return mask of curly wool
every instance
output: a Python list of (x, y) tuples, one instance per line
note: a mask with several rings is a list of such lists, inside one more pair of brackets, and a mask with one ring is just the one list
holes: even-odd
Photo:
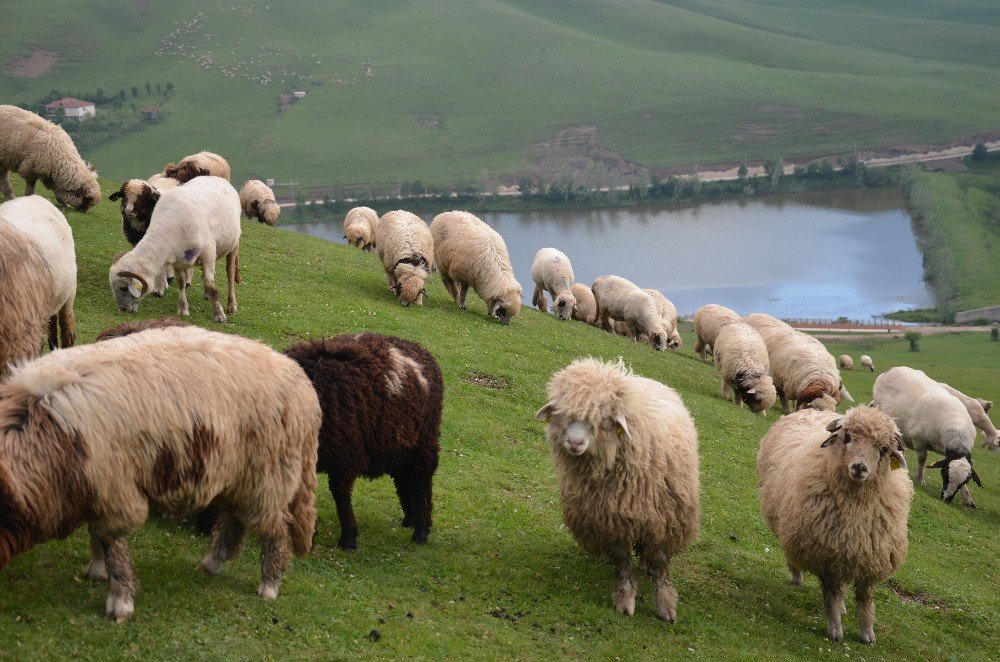
[(716, 304), (708, 304), (698, 309), (694, 316), (694, 324), (696, 336), (694, 350), (704, 360), (708, 351), (714, 351), (714, 342), (719, 332), (725, 325), (740, 319), (739, 314), (727, 307)]
[(587, 285), (580, 283), (573, 283), (571, 290), (573, 295), (577, 302), (572, 315), (573, 319), (593, 325), (596, 320), (596, 301), (591, 290)]
[(206, 151), (202, 151), (184, 158), (176, 164), (172, 163), (164, 167), (163, 174), (178, 181), (183, 184), (199, 176), (215, 176), (230, 181), (231, 177), (231, 169), (226, 159), (218, 154)]
[[(734, 390), (735, 396), (748, 403), (753, 411), (765, 411), (774, 405), (776, 398), (776, 391), (770, 372), (770, 365), (766, 345), (758, 333), (751, 326), (738, 322), (731, 322), (721, 328), (713, 342), (713, 361), (725, 385)], [(746, 394), (750, 390), (756, 391), (753, 395)]]
[(12, 364), (32, 358), (39, 354), (46, 333), (48, 317), (46, 311), (51, 297), (52, 275), (37, 243), (26, 235), (0, 219), (0, 381), (7, 373)]
[(277, 204), (273, 191), (262, 181), (254, 179), (246, 181), (239, 193), (241, 208), (248, 219), (256, 218), (261, 223), (272, 226), (276, 224), (280, 216), (281, 207)]
[(379, 218), (376, 211), (368, 207), (355, 207), (348, 211), (344, 221), (344, 237), (349, 244), (367, 251), (373, 251), (378, 247), (375, 239)]
[(388, 279), (389, 286), (396, 294), (400, 302), (406, 304), (414, 302), (421, 306), (425, 289), (425, 282), (434, 266), (434, 242), (428, 226), (421, 218), (407, 211), (397, 210), (383, 215), (376, 224), (375, 242), (378, 254)]

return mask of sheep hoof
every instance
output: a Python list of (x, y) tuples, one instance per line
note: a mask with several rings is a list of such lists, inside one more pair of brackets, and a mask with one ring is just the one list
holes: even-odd
[(973, 509), (977, 509), (977, 506), (974, 501), (971, 500), (965, 503), (965, 504), (968, 508)]
[(106, 619), (113, 620), (117, 623), (122, 623), (128, 620), (134, 612), (134, 605), (131, 599), (123, 597), (114, 597), (109, 595), (106, 602)]
[(429, 534), (429, 527), (416, 527), (411, 537), (411, 541), (418, 544), (426, 544), (428, 540)]
[(410, 528), (414, 526), (412, 521), (409, 516), (404, 516), (401, 521), (400, 525), (405, 528)]
[(833, 641), (838, 643), (842, 641), (843, 635), (842, 628), (840, 624), (829, 624), (827, 632), (829, 638)]
[(218, 323), (227, 323), (228, 319), (226, 315), (221, 312), (216, 314), (214, 320)]
[(237, 304), (233, 303), (234, 304), (229, 305), (226, 311), (230, 314), (235, 314), (239, 311), (238, 310)]
[(337, 547), (345, 551), (354, 551), (357, 549), (357, 545), (356, 538), (352, 537), (349, 538), (342, 535), (338, 542)]
[(273, 600), (277, 598), (279, 589), (279, 585), (267, 582), (262, 582), (259, 587), (257, 593), (262, 599), (269, 600)]
[(199, 570), (210, 576), (217, 576), (221, 571), (222, 563), (212, 555), (210, 554), (202, 560), (198, 567)]
[(873, 630), (869, 629), (870, 630), (863, 630), (860, 634), (860, 638), (861, 642), (867, 645), (872, 646), (876, 645), (876, 640), (875, 635)]
[(794, 586), (803, 586), (803, 579), (802, 575), (800, 571), (793, 571), (790, 577), (789, 583)]
[(84, 568), (83, 577), (86, 579), (92, 581), (103, 581), (108, 580), (108, 576), (105, 561), (103, 560), (93, 560)]
[(658, 617), (673, 625), (676, 621), (676, 610), (672, 608), (657, 606), (656, 612)]
[(634, 583), (630, 582), (624, 582), (616, 587), (613, 597), (617, 612), (633, 617), (635, 611), (636, 591)]

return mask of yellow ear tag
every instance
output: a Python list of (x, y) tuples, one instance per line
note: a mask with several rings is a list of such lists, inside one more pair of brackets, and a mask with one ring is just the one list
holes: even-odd
[(890, 469), (893, 470), (900, 469), (901, 465), (897, 457), (894, 455), (890, 457)]
[(616, 424), (616, 432), (619, 439), (624, 439), (625, 433), (624, 428), (620, 425), (622, 424)]

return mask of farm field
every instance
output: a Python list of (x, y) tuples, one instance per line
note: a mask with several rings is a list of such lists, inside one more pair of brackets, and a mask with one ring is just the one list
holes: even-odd
[[(367, 330), (395, 334), (424, 343), (441, 362), (446, 384), (441, 463), (436, 476), (434, 524), (427, 546), (414, 546), (399, 525), (399, 506), (390, 480), (360, 481), (353, 492), (361, 531), (356, 553), (335, 550), (339, 529), (325, 479), (320, 480), (318, 534), (312, 555), (294, 561), (275, 603), (258, 599), (259, 554), (252, 544), (215, 579), (194, 570), (208, 544), (187, 524), (152, 520), (129, 541), (141, 585), (132, 622), (119, 626), (102, 618), (107, 587), (78, 578), (87, 556), (86, 531), (36, 547), (0, 571), (0, 657), (246, 658), (250, 657), (395, 658), (643, 658), (689, 656), (702, 659), (810, 659), (848, 656), (853, 659), (996, 659), (999, 573), (994, 559), (1000, 515), (1000, 457), (976, 448), (976, 466), (986, 488), (971, 487), (978, 510), (939, 502), (940, 477), (931, 470), (926, 488), (917, 488), (910, 518), (910, 558), (893, 580), (875, 591), (878, 645), (873, 650), (860, 645), (850, 592), (843, 645), (827, 641), (817, 580), (807, 576), (803, 590), (788, 586), (780, 550), (759, 516), (754, 461), (759, 440), (778, 414), (772, 410), (766, 420), (722, 401), (714, 369), (694, 356), (690, 324), (683, 329), (684, 347), (664, 354), (576, 322), (563, 322), (527, 308), (506, 328), (486, 319), (483, 303), (471, 294), (469, 311), (457, 310), (434, 275), (423, 308), (401, 308), (387, 290), (375, 255), (244, 220), (238, 312), (223, 330), (259, 339), (281, 349), (304, 337)], [(674, 560), (671, 574), (680, 594), (679, 621), (671, 627), (655, 618), (649, 581), (642, 579), (635, 618), (622, 617), (611, 606), (611, 568), (584, 555), (561, 524), (556, 484), (542, 425), (532, 417), (545, 400), (546, 379), (576, 356), (623, 357), (639, 373), (678, 389), (699, 429), (702, 493), (702, 533), (691, 549)], [(79, 261), (78, 342), (90, 342), (99, 330), (124, 320), (174, 314), (177, 290), (143, 303), (137, 316), (117, 313), (108, 288), (108, 268), (113, 254), (125, 248), (117, 206), (104, 201), (86, 215), (70, 212)], [(832, 352), (871, 353), (879, 370), (905, 362), (972, 394), (1000, 402), (995, 368), (1000, 346), (981, 333), (924, 337), (920, 352), (909, 353), (904, 340), (829, 344)], [(215, 329), (197, 277), (190, 297), (193, 322)], [(867, 401), (874, 376), (856, 371), (843, 376), (858, 402)], [(106, 195), (118, 184), (104, 180)]]
[[(235, 0), (223, 3), (94, 0), (83, 6), (62, 0), (41, 0), (0, 27), (0, 101), (27, 104), (50, 94), (126, 90), (126, 104), (161, 106), (166, 118), (84, 153), (107, 178), (147, 176), (174, 158), (208, 148), (230, 158), (235, 179), (272, 177), (314, 188), (372, 184), (395, 187), (404, 181), (444, 186), (478, 185), (533, 173), (547, 179), (598, 172), (607, 186), (643, 171), (781, 157), (839, 154), (876, 147), (944, 143), (1000, 131), (994, 111), (1000, 98), (1000, 35), (991, 1), (877, 3), (786, 0), (685, 0), (612, 3), (599, 0), (469, 0), (281, 2)], [(144, 83), (174, 85), (169, 99), (145, 96)], [(278, 100), (298, 89), (308, 94), (296, 103)]]

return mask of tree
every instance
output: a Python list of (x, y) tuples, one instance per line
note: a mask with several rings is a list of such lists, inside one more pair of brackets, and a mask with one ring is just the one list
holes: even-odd
[(771, 193), (776, 190), (783, 174), (784, 166), (783, 159), (779, 157), (775, 157), (765, 161), (764, 168), (766, 179), (768, 183), (768, 189)]
[(151, 83), (147, 81), (145, 84), (145, 89), (147, 93), (147, 95), (152, 93), (152, 88)]
[(131, 85), (131, 94), (133, 98), (137, 98), (138, 97), (139, 91), (138, 87), (133, 85), (132, 87)]
[(971, 154), (972, 161), (980, 162), (988, 160), (988, 153), (987, 146), (982, 142), (978, 142), (974, 147)]
[(172, 92), (174, 88), (174, 86), (172, 82), (167, 82), (166, 85), (166, 89), (168, 93)]
[(737, 172), (738, 178), (741, 183), (745, 183), (747, 179), (748, 173), (748, 168), (745, 162), (740, 164)]
[(921, 332), (917, 331), (909, 331), (904, 334), (904, 339), (908, 341), (909, 345), (909, 349), (911, 352), (915, 352), (919, 351), (919, 341), (922, 336)]
[(1000, 327), (996, 326), (992, 326), (990, 334), (990, 339), (995, 342), (1000, 341)]
[(157, 93), (158, 95), (162, 94), (162, 85), (159, 83), (157, 83), (156, 86)]

